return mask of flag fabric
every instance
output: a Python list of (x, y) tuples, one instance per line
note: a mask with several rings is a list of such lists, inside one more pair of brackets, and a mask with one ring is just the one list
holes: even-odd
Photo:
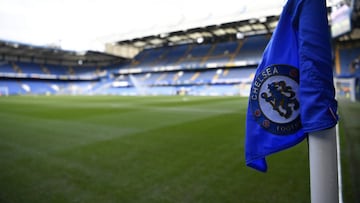
[(333, 83), (332, 56), (329, 27), (327, 17), (326, 0), (288, 0), (283, 9), (277, 26), (264, 52), (263, 57), (258, 67), (251, 87), (246, 122), (246, 138), (245, 147), (246, 165), (263, 172), (267, 172), (266, 156), (291, 147), (302, 141), (309, 133), (330, 128), (337, 124), (337, 103), (335, 99), (335, 91)]

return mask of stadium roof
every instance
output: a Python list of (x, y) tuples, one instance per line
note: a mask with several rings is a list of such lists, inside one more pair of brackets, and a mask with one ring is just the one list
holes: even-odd
[[(280, 11), (279, 7), (274, 7), (275, 9), (266, 10), (269, 12), (260, 11), (253, 13), (250, 12), (245, 15), (233, 16), (233, 19), (242, 19), (235, 21), (226, 21), (225, 23), (217, 24), (207, 24), (204, 26), (197, 26), (197, 27), (169, 32), (160, 32), (150, 35), (146, 35), (139, 37), (116, 41), (114, 44), (122, 46), (136, 47), (140, 49), (183, 44), (188, 43), (204, 43), (211, 42), (209, 43), (240, 39), (251, 35), (268, 34), (272, 33), (278, 23)], [(339, 38), (337, 35), (337, 40), (343, 42), (345, 41), (360, 40), (360, 3), (356, 0), (351, 3), (352, 0), (327, 0), (328, 11), (330, 15), (334, 8), (341, 6), (345, 3), (352, 7), (352, 13), (351, 20), (352, 25), (349, 32), (342, 34)], [(342, 24), (338, 26), (344, 27), (343, 21), (335, 23)], [(331, 17), (329, 20), (330, 24), (333, 23)], [(262, 15), (264, 14), (276, 14), (274, 15)], [(339, 16), (342, 18), (345, 16)]]
[(117, 44), (119, 45), (130, 46), (136, 47), (141, 49), (146, 48), (156, 47), (163, 46), (169, 46), (182, 44), (189, 43), (200, 43), (228, 41), (234, 40), (241, 39), (247, 36), (255, 35), (266, 34), (272, 33), (276, 26), (279, 18), (279, 16), (266, 16), (259, 18), (255, 18), (234, 22), (225, 23), (218, 25), (210, 25), (203, 27), (199, 27), (186, 30), (177, 31), (155, 35), (147, 36), (142, 37), (128, 40), (118, 41)]

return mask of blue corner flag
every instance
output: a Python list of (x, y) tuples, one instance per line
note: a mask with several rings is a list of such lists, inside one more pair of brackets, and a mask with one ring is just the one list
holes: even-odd
[(337, 105), (333, 83), (332, 56), (326, 6), (326, 0), (288, 0), (282, 11), (278, 24), (263, 54), (263, 58), (258, 67), (253, 81), (250, 93), (246, 124), (246, 140), (245, 147), (246, 165), (263, 172), (267, 172), (266, 156), (296, 145), (306, 137), (307, 133), (314, 132), (330, 128), (337, 124)]

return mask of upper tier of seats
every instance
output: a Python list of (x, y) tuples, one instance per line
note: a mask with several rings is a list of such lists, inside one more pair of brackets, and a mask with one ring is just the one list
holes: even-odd
[(57, 65), (41, 65), (36, 63), (16, 62), (12, 62), (0, 61), (0, 77), (15, 78), (31, 78), (35, 79), (39, 78), (46, 79), (62, 79), (66, 78), (82, 80), (96, 79), (100, 76), (104, 76), (107, 72), (105, 71), (113, 72), (115, 67), (108, 67), (104, 68), (96, 67), (86, 67), (80, 66), (76, 67)]
[(227, 42), (208, 44), (188, 44), (176, 46), (163, 47), (144, 50), (137, 55), (132, 62), (120, 67), (125, 69), (134, 68), (138, 68), (147, 69), (156, 67), (173, 66), (180, 66), (186, 68), (198, 68), (207, 67), (215, 64), (219, 67), (224, 66), (236, 66), (237, 63), (246, 64), (257, 64), (261, 59), (263, 50), (264, 50), (269, 40), (269, 36), (263, 35), (253, 36), (238, 40)]
[[(119, 64), (116, 68), (112, 67), (106, 69), (110, 73), (115, 73), (123, 69), (140, 68), (144, 71), (152, 71), (152, 68), (161, 67), (172, 67), (170, 66), (180, 67), (179, 69), (187, 68), (191, 68), (191, 69), (215, 67), (220, 68), (239, 66), (238, 64), (243, 64), (241, 66), (246, 66), (248, 61), (252, 65), (256, 65), (261, 58), (262, 52), (266, 45), (269, 39), (269, 37), (265, 35), (259, 35), (233, 41), (209, 44), (188, 44), (149, 49), (145, 49), (137, 55), (131, 63), (125, 64)], [(57, 65), (40, 65), (35, 63), (13, 62), (0, 62), (0, 73), (5, 74), (9, 77), (13, 77), (17, 78), (16, 74), (22, 74), (20, 78), (38, 78), (38, 75), (69, 76), (88, 75), (96, 76), (101, 70), (99, 67), (73, 67)]]

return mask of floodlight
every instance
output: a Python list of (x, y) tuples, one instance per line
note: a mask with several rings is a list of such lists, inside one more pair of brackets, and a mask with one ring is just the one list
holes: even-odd
[(244, 38), (244, 34), (240, 32), (236, 33), (236, 38), (239, 39), (243, 39)]

